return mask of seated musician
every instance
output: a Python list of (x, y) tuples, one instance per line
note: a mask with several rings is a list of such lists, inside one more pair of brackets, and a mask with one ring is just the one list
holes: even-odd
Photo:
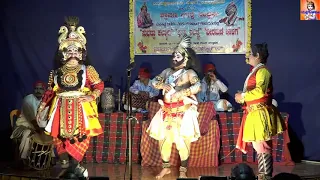
[[(19, 139), (20, 141), (19, 147), (20, 157), (22, 161), (26, 161), (29, 157), (28, 156), (28, 152), (30, 148), (30, 138), (32, 134), (37, 133), (42, 135), (40, 136), (44, 136), (44, 140), (48, 138), (40, 129), (39, 125), (41, 126), (41, 124), (37, 125), (36, 116), (36, 112), (41, 100), (41, 98), (45, 90), (45, 85), (42, 81), (37, 81), (34, 85), (34, 93), (32, 94), (27, 95), (23, 100), (21, 113), (15, 124), (16, 125), (11, 136), (11, 139)], [(45, 115), (46, 111), (45, 112), (44, 110), (43, 115)]]
[(231, 103), (224, 99), (220, 99), (220, 92), (225, 93), (226, 93), (228, 89), (226, 85), (218, 79), (217, 79), (215, 66), (212, 64), (206, 64), (204, 68), (205, 77), (203, 79), (201, 83), (201, 91), (197, 94), (197, 98), (199, 102), (207, 102), (211, 101), (215, 104), (214, 105), (216, 111), (232, 111), (232, 107)]
[[(149, 70), (146, 68), (140, 68), (138, 75), (138, 80), (135, 80), (134, 84), (129, 88), (130, 94), (131, 92), (132, 104), (132, 109), (140, 111), (145, 109), (146, 107), (146, 103), (149, 101), (153, 101), (159, 94), (159, 90), (156, 89), (151, 85), (150, 74)], [(128, 107), (125, 103), (124, 107), (127, 111), (127, 107)]]

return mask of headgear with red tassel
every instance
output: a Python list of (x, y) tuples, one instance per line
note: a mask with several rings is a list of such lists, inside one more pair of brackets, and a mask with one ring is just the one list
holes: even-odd
[(138, 75), (140, 76), (138, 77), (146, 78), (150, 78), (150, 73), (148, 69), (146, 68), (140, 68), (139, 71)]
[(46, 89), (46, 84), (43, 82), (39, 80), (37, 81), (33, 84), (34, 89), (37, 85), (41, 84), (40, 85), (44, 88), (42, 89)]
[(207, 63), (204, 67), (204, 73), (208, 73), (210, 71), (215, 71), (216, 69), (214, 65), (210, 63), (208, 65)]

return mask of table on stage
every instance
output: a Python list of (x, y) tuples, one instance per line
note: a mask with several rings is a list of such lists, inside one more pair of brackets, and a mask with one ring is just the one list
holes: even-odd
[[(96, 137), (92, 138), (90, 143), (89, 148), (84, 158), (84, 163), (94, 162), (99, 163), (114, 163), (123, 164), (126, 162), (128, 155), (128, 143), (127, 126), (126, 113), (120, 112), (113, 113), (99, 113), (99, 119), (100, 123), (104, 131), (104, 133)], [(139, 163), (141, 159), (140, 156), (140, 149), (141, 131), (142, 121), (147, 118), (147, 114), (137, 113), (133, 113), (133, 116), (136, 117), (139, 122), (132, 121), (132, 163)]]
[[(121, 164), (125, 163), (128, 156), (128, 146), (127, 125), (126, 114), (121, 112), (112, 113), (99, 114), (99, 119), (104, 131), (104, 133), (96, 137), (92, 138), (89, 148), (84, 158), (84, 162), (109, 163), (116, 163)], [(251, 163), (256, 163), (256, 154), (253, 150), (252, 146), (248, 145), (248, 153), (244, 154), (237, 150), (231, 152), (234, 149), (238, 134), (242, 116), (244, 114), (237, 112), (220, 112), (215, 115), (219, 125), (215, 127), (216, 131), (220, 132), (220, 139), (219, 164), (236, 163), (246, 162)], [(290, 141), (287, 130), (285, 132), (273, 138), (273, 149), (274, 147), (273, 155), (275, 163), (286, 165), (294, 165), (287, 146)], [(142, 131), (142, 121), (148, 120), (148, 114), (137, 113), (133, 114), (137, 119), (139, 123), (133, 121), (132, 140), (132, 163), (141, 163), (141, 158), (140, 147)], [(287, 113), (281, 113), (287, 124), (289, 116)]]

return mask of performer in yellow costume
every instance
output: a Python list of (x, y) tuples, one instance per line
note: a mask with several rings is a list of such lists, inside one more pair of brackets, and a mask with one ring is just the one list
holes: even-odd
[(153, 118), (147, 131), (151, 137), (159, 141), (160, 150), (163, 163), (163, 170), (155, 177), (158, 179), (171, 172), (169, 159), (171, 154), (172, 144), (175, 143), (181, 159), (180, 175), (181, 179), (186, 177), (188, 158), (190, 154), (190, 148), (191, 142), (197, 141), (200, 136), (199, 124), (198, 123), (197, 101), (195, 95), (201, 90), (201, 84), (196, 71), (198, 70), (197, 63), (196, 54), (190, 47), (191, 44), (190, 37), (185, 36), (173, 53), (172, 56), (171, 68), (166, 69), (152, 80), (152, 84), (155, 88), (163, 90), (164, 95), (164, 99), (159, 101), (162, 106)]
[(57, 57), (60, 67), (50, 73), (48, 90), (44, 94), (37, 113), (43, 111), (46, 106), (50, 106), (48, 117), (48, 122), (45, 128), (46, 133), (52, 136), (60, 158), (63, 169), (69, 167), (69, 160), (68, 153), (76, 161), (75, 174), (79, 176), (87, 176), (87, 170), (79, 164), (88, 148), (91, 137), (101, 134), (103, 131), (99, 122), (96, 102), (96, 98), (99, 97), (104, 88), (104, 84), (93, 66), (89, 65), (86, 47), (86, 39), (84, 35), (85, 31), (82, 26), (78, 26), (79, 20), (77, 17), (67, 17), (65, 26), (61, 26), (59, 31), (60, 35), (58, 39), (59, 47)]
[(252, 48), (251, 54), (248, 62), (253, 68), (245, 81), (243, 91), (235, 94), (235, 98), (236, 102), (243, 104), (245, 111), (242, 121), (236, 147), (246, 154), (246, 143), (250, 141), (257, 152), (258, 165), (259, 175), (258, 174), (259, 179), (271, 179), (273, 170), (272, 145), (272, 137), (284, 131), (285, 127), (284, 121), (277, 109), (272, 103), (272, 96), (273, 90), (272, 75), (265, 65), (269, 56), (267, 44), (255, 44)]

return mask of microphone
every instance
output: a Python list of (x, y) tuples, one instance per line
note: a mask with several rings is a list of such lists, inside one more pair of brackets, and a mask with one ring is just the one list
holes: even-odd
[(135, 62), (130, 63), (127, 67), (127, 71), (132, 71), (130, 70), (134, 69), (135, 65)]

